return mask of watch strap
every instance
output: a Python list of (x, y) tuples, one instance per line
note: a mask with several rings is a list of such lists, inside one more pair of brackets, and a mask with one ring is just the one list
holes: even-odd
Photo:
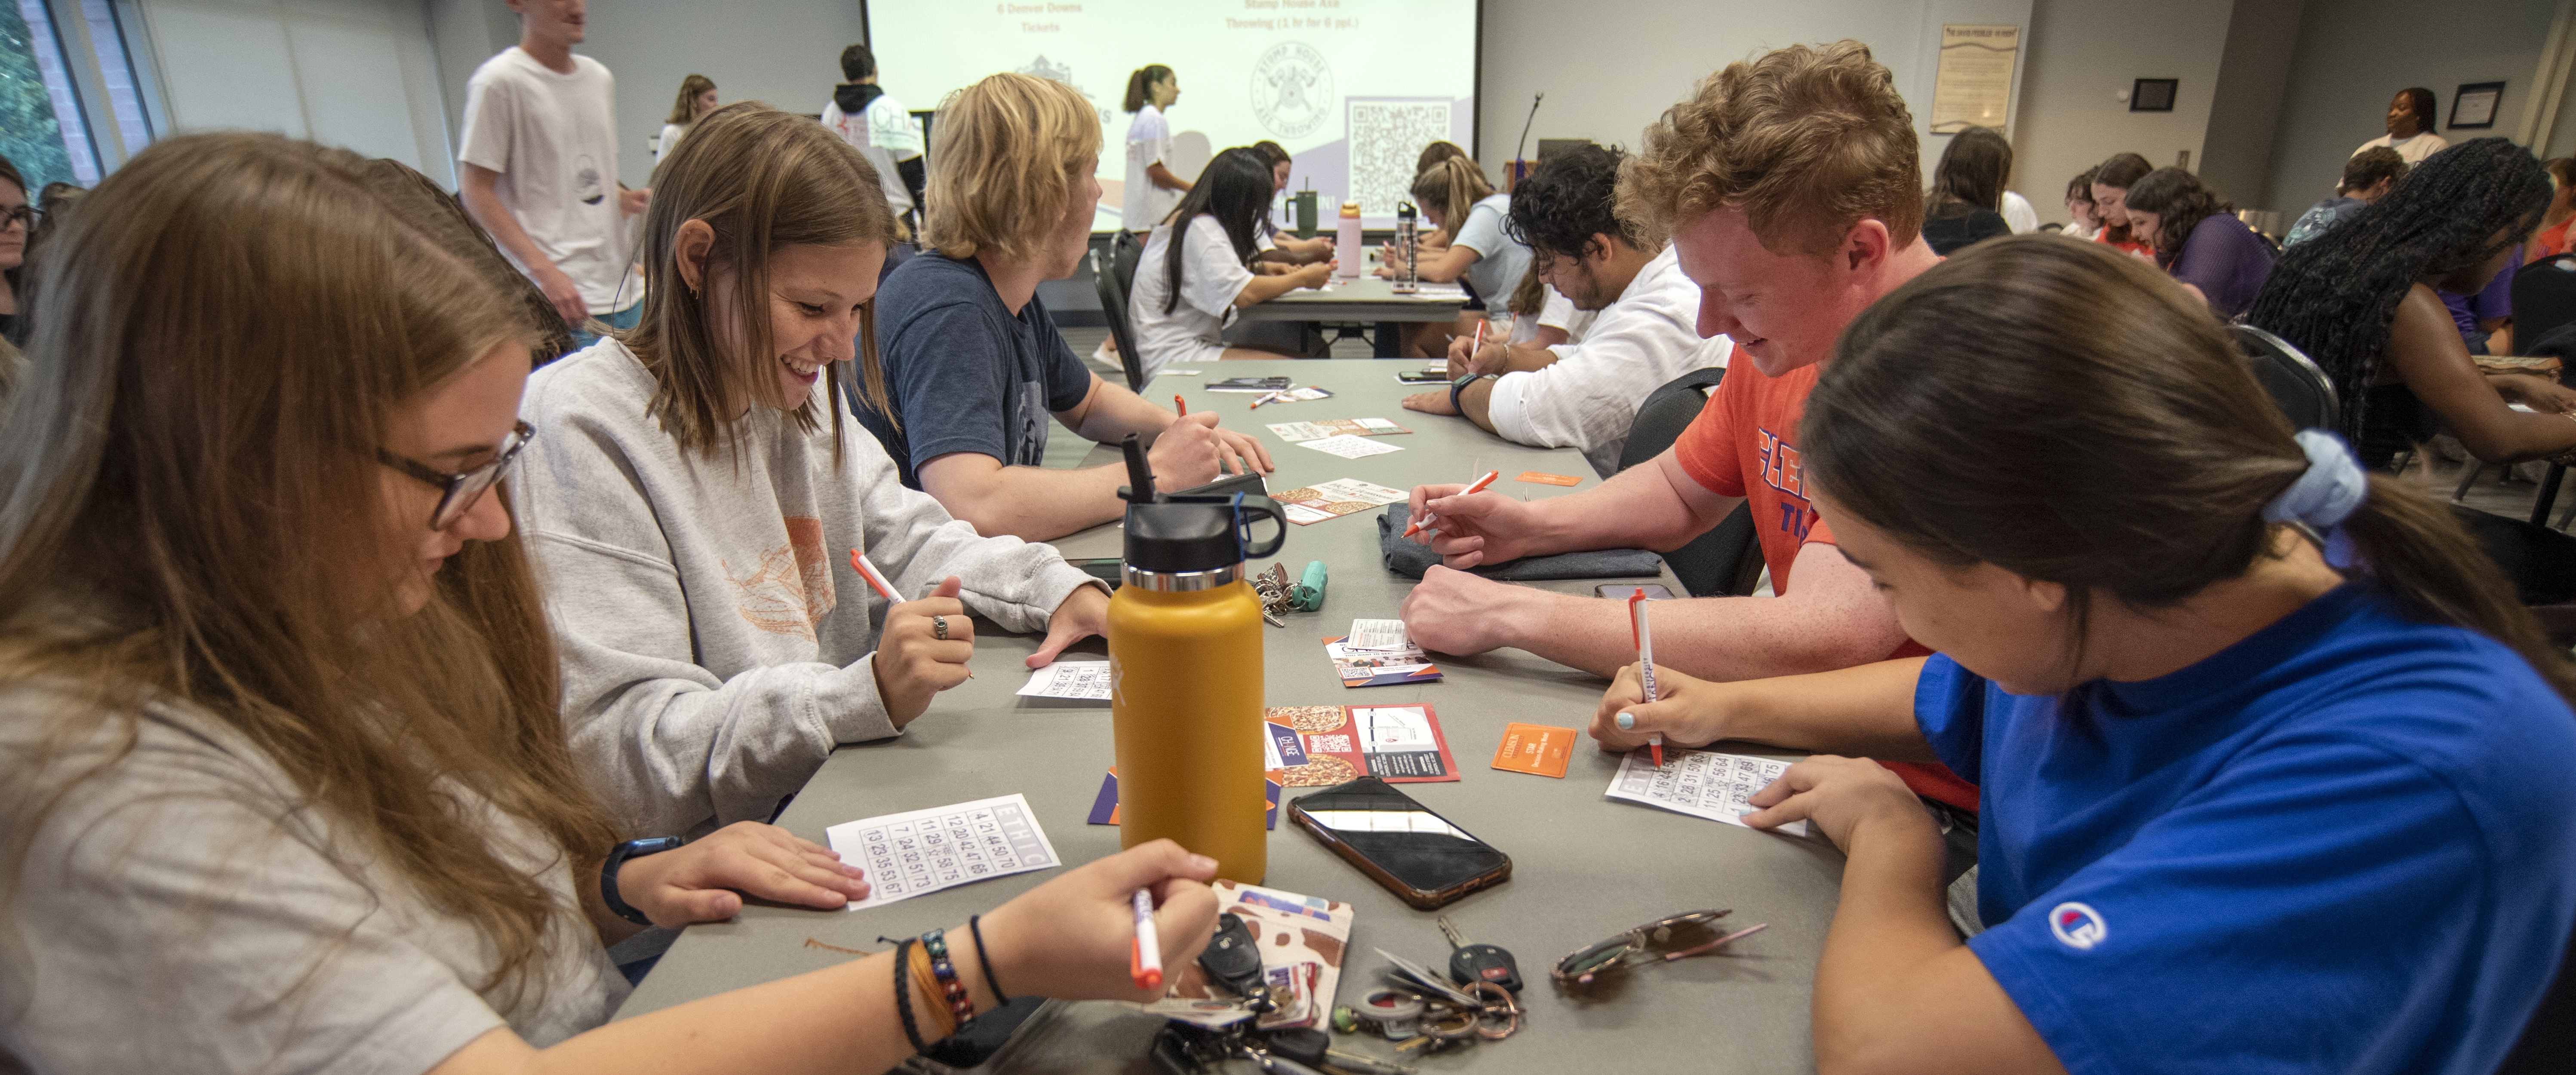
[(617, 880), (617, 872), (627, 860), (675, 849), (685, 843), (681, 837), (666, 836), (625, 841), (612, 847), (603, 863), (600, 882), (600, 890), (605, 906), (620, 918), (639, 925), (650, 926), (654, 924), (649, 917), (622, 899)]

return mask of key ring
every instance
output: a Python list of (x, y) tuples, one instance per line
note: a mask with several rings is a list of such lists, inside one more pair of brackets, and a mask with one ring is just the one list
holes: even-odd
[[(1424, 1036), (1440, 1040), (1456, 1040), (1477, 1036), (1481, 1014), (1479, 1010), (1444, 1006), (1442, 1013), (1436, 1018), (1427, 1013), (1420, 1023), (1419, 1028)], [(1441, 1021), (1455, 1016), (1457, 1022), (1452, 1024)]]
[(931, 620), (935, 639), (944, 641), (949, 639), (949, 625), (944, 615), (934, 615)]
[[(1509, 1037), (1519, 1029), (1523, 1011), (1518, 1005), (1516, 999), (1509, 991), (1491, 983), (1478, 983), (1470, 988), (1470, 993), (1488, 1001), (1477, 1013), (1475, 1032), (1482, 1039), (1498, 1041)], [(1489, 1028), (1489, 1020), (1499, 1020), (1502, 1028), (1497, 1030)]]

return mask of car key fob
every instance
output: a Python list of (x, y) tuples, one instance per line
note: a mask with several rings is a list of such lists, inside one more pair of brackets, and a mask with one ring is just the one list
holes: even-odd
[(1237, 995), (1249, 999), (1267, 997), (1268, 989), (1263, 982), (1263, 967), (1256, 936), (1240, 916), (1229, 913), (1220, 916), (1217, 931), (1198, 958), (1199, 964), (1213, 980)]
[(1463, 988), (1484, 982), (1497, 985), (1514, 994), (1521, 991), (1524, 984), (1518, 972), (1515, 958), (1509, 951), (1492, 944), (1471, 943), (1444, 915), (1436, 922), (1453, 947), (1448, 969), (1451, 979)]

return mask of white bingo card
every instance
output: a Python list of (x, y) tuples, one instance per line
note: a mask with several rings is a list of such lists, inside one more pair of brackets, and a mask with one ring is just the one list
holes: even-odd
[[(1627, 752), (1606, 794), (1612, 798), (1638, 802), (1694, 816), (1743, 826), (1741, 815), (1754, 812), (1748, 797), (1780, 777), (1792, 762), (1695, 750), (1666, 749), (1666, 764), (1660, 768), (1653, 766), (1649, 751), (1641, 747)], [(1806, 836), (1807, 822), (1801, 820), (1777, 827), (1777, 831)]]
[(867, 899), (849, 904), (849, 910), (859, 910), (994, 877), (1055, 867), (1062, 864), (1021, 793), (865, 819), (828, 827), (826, 834), (831, 847), (848, 863), (862, 867), (872, 888)]

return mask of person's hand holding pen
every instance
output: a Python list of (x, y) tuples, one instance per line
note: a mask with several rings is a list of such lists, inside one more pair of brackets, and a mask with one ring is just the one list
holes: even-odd
[(1447, 566), (1462, 570), (1482, 564), (1501, 563), (1521, 557), (1529, 551), (1525, 536), (1531, 528), (1529, 504), (1500, 493), (1479, 491), (1470, 495), (1467, 484), (1418, 485), (1409, 495), (1409, 527), (1419, 527), (1411, 539), (1442, 555)]
[(1254, 436), (1218, 427), (1219, 415), (1213, 410), (1202, 410), (1196, 413), (1181, 413), (1156, 436), (1147, 454), (1159, 485), (1178, 491), (1203, 485), (1224, 476), (1256, 472), (1268, 474), (1276, 467), (1265, 446)]
[(1510, 359), (1508, 346), (1501, 341), (1483, 342), (1481, 335), (1474, 338), (1464, 337), (1453, 338), (1448, 352), (1448, 369), (1453, 373), (1499, 374), (1509, 372)]
[(1603, 697), (1587, 730), (1605, 751), (1621, 753), (1648, 745), (1652, 736), (1660, 734), (1673, 745), (1693, 748), (1728, 737), (1727, 684), (1699, 680), (1659, 664), (1655, 672), (1657, 701), (1646, 703), (1640, 664), (1632, 663), (1622, 668)]
[[(1135, 896), (1142, 889), (1156, 906), (1151, 915), (1163, 968), (1187, 967), (1211, 939), (1217, 924), (1218, 900), (1203, 882), (1215, 875), (1217, 860), (1190, 853), (1170, 840), (1158, 840), (1068, 871), (983, 916), (981, 927), (1003, 985), (1018, 994), (1070, 999), (1154, 1000), (1163, 989), (1139, 987), (1134, 980)], [(967, 935), (963, 929), (950, 931), (951, 945)]]
[(894, 604), (888, 611), (876, 651), (870, 657), (879, 695), (892, 724), (900, 729), (925, 712), (935, 695), (971, 679), (967, 663), (973, 655), (974, 626), (957, 596), (963, 586), (959, 577), (949, 576), (924, 599)]

